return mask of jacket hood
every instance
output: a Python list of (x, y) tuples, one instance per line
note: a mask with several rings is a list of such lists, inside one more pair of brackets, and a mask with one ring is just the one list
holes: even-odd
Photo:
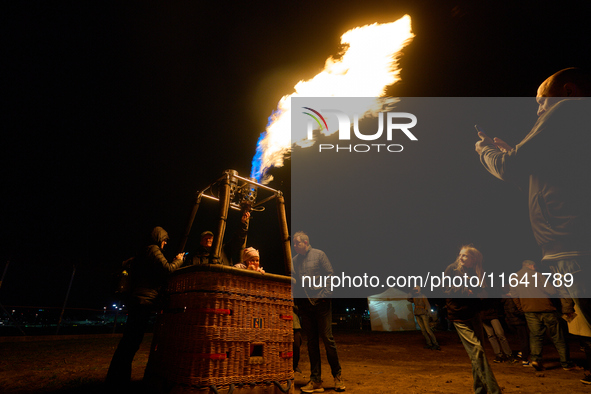
[(154, 243), (159, 246), (160, 246), (163, 241), (168, 241), (169, 239), (168, 233), (161, 227), (158, 226), (153, 229), (151, 234), (151, 238)]

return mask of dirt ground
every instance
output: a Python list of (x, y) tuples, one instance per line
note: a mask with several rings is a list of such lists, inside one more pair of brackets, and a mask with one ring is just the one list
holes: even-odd
[[(423, 350), (424, 341), (420, 331), (392, 333), (361, 331), (334, 331), (347, 390), (351, 393), (472, 393), (472, 379), (470, 362), (455, 332), (436, 332), (442, 351)], [(0, 338), (0, 393), (100, 393), (107, 392), (102, 383), (119, 337), (104, 335), (83, 338), (19, 342), (5, 342), (6, 338)], [(492, 351), (487, 341), (485, 347), (497, 379), (504, 393), (582, 393), (591, 392), (591, 386), (587, 386), (578, 381), (584, 376), (581, 371), (573, 372), (563, 371), (558, 362), (558, 355), (550, 342), (544, 346), (546, 371), (540, 372), (514, 364), (492, 364)], [(134, 388), (129, 392), (141, 392), (140, 380), (148, 358), (151, 335), (148, 335), (136, 357), (133, 370)], [(305, 384), (309, 375), (309, 365), (306, 348), (304, 343), (300, 367), (303, 373), (296, 373), (295, 380), (296, 393), (300, 392), (299, 388)], [(324, 386), (327, 392), (332, 392), (332, 380), (323, 350)], [(571, 342), (571, 357), (580, 364), (585, 357), (576, 342)]]

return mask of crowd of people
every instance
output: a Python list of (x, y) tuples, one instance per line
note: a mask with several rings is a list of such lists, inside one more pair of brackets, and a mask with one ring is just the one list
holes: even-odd
[[(583, 367), (575, 365), (570, 358), (567, 340), (567, 334), (570, 329), (572, 335), (580, 335), (581, 347), (589, 340), (590, 330), (583, 334), (580, 329), (574, 329), (581, 325), (589, 330), (589, 325), (583, 316), (574, 312), (574, 300), (570, 298), (556, 298), (557, 289), (550, 284), (545, 286), (533, 286), (536, 264), (530, 260), (525, 260), (517, 274), (519, 281), (504, 294), (502, 298), (491, 298), (487, 293), (487, 286), (485, 282), (480, 285), (477, 292), (467, 286), (450, 287), (445, 290), (449, 297), (446, 301), (447, 318), (452, 322), (471, 361), (474, 381), (474, 391), (478, 393), (501, 393), (500, 389), (484, 351), (484, 334), (486, 334), (495, 354), (494, 363), (510, 362), (520, 364), (524, 367), (532, 367), (539, 371), (543, 370), (542, 352), (546, 333), (550, 337), (559, 355), (561, 367), (566, 371), (585, 371), (581, 383), (591, 384), (591, 361), (586, 350), (586, 361)], [(453, 276), (482, 276), (483, 255), (472, 245), (467, 245), (462, 247), (456, 261), (447, 267), (445, 274)], [(513, 350), (505, 334), (504, 327), (508, 327), (515, 336), (518, 348)]]
[[(529, 287), (521, 282), (507, 291), (502, 298), (491, 298), (484, 280), (477, 289), (466, 286), (451, 286), (446, 289), (445, 309), (471, 361), (474, 393), (501, 393), (500, 389), (484, 350), (484, 332), (495, 353), (494, 363), (513, 362), (540, 370), (544, 369), (542, 354), (545, 335), (549, 335), (559, 355), (561, 367), (568, 371), (585, 369), (581, 383), (591, 384), (591, 305), (589, 295), (591, 247), (591, 156), (587, 152), (591, 136), (587, 129), (591, 123), (590, 102), (582, 98), (591, 96), (591, 74), (585, 70), (570, 68), (555, 73), (542, 83), (537, 91), (538, 119), (533, 128), (518, 145), (513, 148), (499, 138), (492, 139), (481, 131), (475, 147), (483, 166), (494, 176), (521, 186), (527, 185), (530, 219), (534, 235), (542, 251), (542, 261), (525, 260), (516, 276), (532, 281), (537, 272), (549, 273), (565, 278), (568, 274), (572, 279), (571, 286), (538, 285)], [(258, 250), (245, 246), (250, 214), (243, 211), (240, 228), (217, 257), (212, 249), (213, 233), (207, 231), (201, 234), (199, 250), (189, 260), (179, 253), (171, 263), (164, 258), (162, 251), (168, 240), (168, 234), (160, 227), (154, 229), (148, 246), (140, 251), (132, 263), (131, 290), (128, 320), (123, 337), (113, 357), (107, 377), (107, 383), (120, 384), (130, 380), (132, 360), (142, 340), (150, 312), (157, 304), (167, 274), (184, 265), (201, 264), (221, 264), (264, 273)], [(346, 390), (336, 345), (332, 332), (332, 309), (329, 289), (325, 287), (308, 287), (295, 297), (294, 320), (294, 370), (298, 369), (300, 333), (306, 338), (311, 367), (310, 381), (300, 389), (306, 393), (323, 392), (320, 345), (322, 340), (334, 382), (335, 391)], [(292, 236), (294, 252), (292, 274), (296, 280), (304, 275), (313, 278), (333, 275), (333, 269), (325, 252), (311, 247), (308, 235), (298, 231)], [(476, 276), (484, 279), (482, 254), (473, 244), (461, 248), (455, 261), (446, 268), (445, 276)], [(442, 350), (429, 324), (430, 304), (419, 288), (414, 288), (408, 298), (414, 305), (415, 317), (424, 336), (427, 349)], [(570, 358), (566, 341), (566, 331), (578, 336), (588, 360), (584, 368), (574, 365)], [(505, 325), (517, 336), (518, 349), (512, 349), (504, 331)]]

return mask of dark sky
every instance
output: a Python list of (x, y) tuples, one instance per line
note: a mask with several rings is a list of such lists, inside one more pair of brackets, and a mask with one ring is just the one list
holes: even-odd
[[(69, 305), (100, 308), (110, 302), (108, 276), (118, 262), (133, 254), (144, 234), (155, 225), (166, 227), (174, 241), (181, 237), (195, 193), (220, 177), (223, 171), (231, 168), (248, 177), (258, 138), (282, 95), (291, 93), (296, 82), (315, 76), (324, 66), (326, 58), (339, 52), (339, 37), (348, 29), (375, 22), (391, 22), (409, 13), (415, 37), (400, 60), (402, 81), (387, 90), (390, 95), (416, 97), (533, 97), (538, 86), (548, 75), (568, 66), (588, 66), (591, 59), (588, 14), (583, 7), (564, 2), (442, 1), (210, 2), (58, 2), (34, 1), (3, 4), (2, 43), (2, 160), (2, 262), (11, 261), (0, 294), (0, 302), (6, 305), (60, 306), (63, 300), (74, 264), (77, 269)], [(271, 203), (266, 212), (253, 218), (251, 240), (260, 249), (275, 241), (275, 210)], [(504, 186), (483, 205), (491, 208), (497, 198), (525, 205), (516, 191)], [(289, 164), (275, 172), (276, 181), (269, 185), (286, 193), (289, 207)], [(213, 225), (205, 213), (198, 220), (194, 234)], [(263, 265), (279, 273), (283, 264), (275, 262), (276, 248), (269, 246), (273, 261)], [(443, 261), (453, 261), (456, 245), (441, 251)], [(524, 250), (536, 250), (531, 235), (524, 236)], [(492, 251), (499, 246), (491, 239), (480, 247)], [(521, 224), (527, 221), (525, 206), (522, 215), (514, 219)], [(474, 171), (474, 177), (488, 177), (483, 171)], [(507, 142), (517, 143), (521, 136), (515, 136)], [(471, 181), (465, 181), (469, 193)]]

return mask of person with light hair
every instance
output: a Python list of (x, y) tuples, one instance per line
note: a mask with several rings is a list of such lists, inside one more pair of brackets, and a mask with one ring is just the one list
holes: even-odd
[[(449, 297), (446, 301), (449, 320), (453, 322), (454, 326), (471, 361), (473, 377), (473, 388), (475, 393), (487, 393), (491, 394), (502, 393), (486, 357), (483, 344), (484, 336), (480, 313), (481, 307), (481, 295), (485, 284), (481, 282), (480, 287), (473, 288), (467, 283), (463, 281), (461, 286), (454, 286), (452, 281), (445, 291)], [(471, 245), (466, 245), (461, 248), (456, 261), (447, 267), (444, 275), (452, 278), (465, 276), (483, 278), (483, 272), (482, 265), (483, 257), (480, 251)]]

